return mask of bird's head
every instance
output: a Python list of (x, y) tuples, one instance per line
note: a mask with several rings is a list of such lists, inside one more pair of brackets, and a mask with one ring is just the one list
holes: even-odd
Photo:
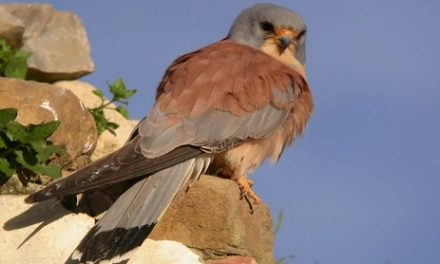
[(286, 64), (292, 67), (305, 76), (305, 44), (306, 26), (302, 18), (297, 14), (289, 9), (272, 4), (256, 4), (242, 11), (235, 20), (229, 32), (228, 37), (232, 41), (255, 48), (264, 52)]

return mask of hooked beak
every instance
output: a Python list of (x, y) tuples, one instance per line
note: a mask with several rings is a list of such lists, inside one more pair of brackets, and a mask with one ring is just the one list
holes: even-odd
[(284, 36), (279, 38), (278, 37), (279, 45), (280, 47), (283, 52), (288, 48), (291, 43), (292, 40), (291, 37)]
[(292, 44), (292, 43), (295, 36), (295, 33), (291, 30), (283, 28), (277, 28), (279, 29), (275, 29), (275, 37), (277, 41), (277, 45), (279, 46), (281, 54), (282, 53)]

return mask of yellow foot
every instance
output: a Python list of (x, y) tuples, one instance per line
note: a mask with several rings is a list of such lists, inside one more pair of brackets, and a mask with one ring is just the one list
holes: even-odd
[(251, 199), (255, 205), (261, 203), (261, 200), (256, 193), (252, 190), (253, 182), (254, 181), (246, 179), (246, 177), (239, 177), (236, 181), (239, 186), (241, 192), (241, 196), (242, 200), (244, 198), (247, 200)]
[(226, 167), (222, 169), (221, 169), (219, 174), (220, 176), (234, 180), (238, 185), (240, 189), (241, 193), (241, 199), (243, 199), (244, 198), (247, 203), (249, 207), (251, 215), (255, 210), (254, 205), (254, 204), (258, 204), (261, 203), (261, 199), (258, 196), (252, 189), (252, 187), (254, 183), (252, 180), (248, 180), (245, 176), (236, 176), (240, 174), (238, 174), (234, 173), (234, 171)]

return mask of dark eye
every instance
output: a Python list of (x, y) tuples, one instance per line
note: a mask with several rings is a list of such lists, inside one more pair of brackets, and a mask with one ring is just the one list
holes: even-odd
[(274, 32), (274, 28), (273, 24), (270, 23), (270, 22), (264, 21), (266, 22), (261, 22), (260, 25), (262, 30), (270, 32)]
[(305, 35), (306, 31), (307, 30), (302, 30), (297, 36), (296, 38), (299, 39), (301, 38)]

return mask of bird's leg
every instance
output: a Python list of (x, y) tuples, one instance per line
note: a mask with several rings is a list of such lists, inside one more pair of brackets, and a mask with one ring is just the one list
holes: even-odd
[(241, 199), (245, 199), (249, 206), (251, 214), (255, 211), (254, 204), (258, 204), (262, 201), (261, 200), (258, 196), (252, 189), (254, 182), (246, 177), (245, 175), (241, 175), (237, 173), (226, 167), (222, 168), (219, 174), (220, 176), (234, 180), (238, 185), (241, 193)]
[(261, 200), (258, 196), (252, 189), (253, 184), (254, 184), (252, 180), (246, 178), (248, 177), (244, 176), (240, 176), (235, 179), (234, 179), (237, 183), (240, 189), (241, 193), (241, 197), (249, 199), (250, 198), (253, 202), (254, 204), (258, 204), (262, 201)]

